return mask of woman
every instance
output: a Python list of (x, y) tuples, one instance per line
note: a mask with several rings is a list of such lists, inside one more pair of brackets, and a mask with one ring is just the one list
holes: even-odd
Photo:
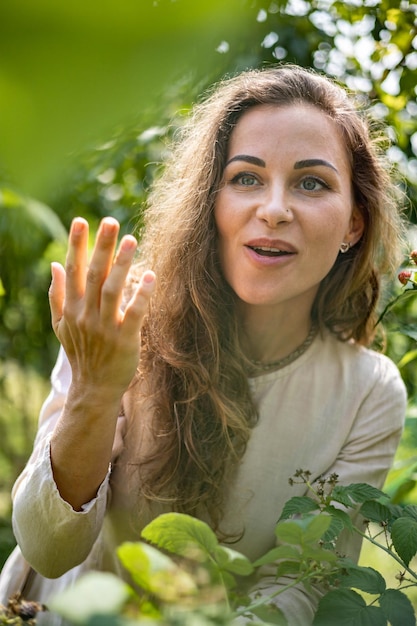
[[(385, 357), (365, 347), (372, 343), (381, 277), (396, 267), (402, 225), (389, 176), (370, 138), (366, 124), (345, 91), (327, 79), (297, 67), (285, 66), (261, 71), (250, 71), (222, 83), (192, 115), (149, 199), (138, 262), (134, 263), (136, 239), (125, 235), (114, 258), (119, 225), (112, 217), (102, 221), (89, 267), (87, 263), (88, 224), (80, 218), (72, 223), (66, 267), (53, 263), (50, 296), (53, 328), (63, 347), (52, 377), (52, 391), (41, 412), (39, 430), (31, 459), (14, 486), (14, 528), (19, 547), (3, 571), (3, 584), (22, 561), (19, 550), (37, 573), (26, 579), (25, 596), (46, 602), (49, 594), (91, 568), (120, 571), (114, 552), (120, 541), (137, 539), (142, 527), (159, 513), (174, 510), (196, 515), (209, 522), (222, 539), (254, 560), (274, 545), (274, 527), (286, 500), (305, 491), (302, 485), (289, 487), (288, 480), (299, 467), (310, 470), (313, 478), (336, 472), (341, 483), (366, 482), (381, 488), (402, 432), (406, 394), (396, 367)], [(311, 623), (319, 593), (296, 588), (276, 599), (291, 625)], [(351, 537), (339, 548), (355, 560), (360, 546)], [(273, 580), (265, 574), (258, 587), (267, 592)]]

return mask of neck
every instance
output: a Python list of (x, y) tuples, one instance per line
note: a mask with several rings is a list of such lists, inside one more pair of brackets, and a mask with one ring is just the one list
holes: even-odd
[(306, 339), (311, 329), (310, 311), (306, 312), (294, 310), (290, 312), (278, 311), (275, 307), (270, 309), (266, 307), (249, 307), (240, 311), (242, 333), (241, 337), (242, 349), (249, 360), (265, 363), (273, 362), (286, 357), (300, 346)]

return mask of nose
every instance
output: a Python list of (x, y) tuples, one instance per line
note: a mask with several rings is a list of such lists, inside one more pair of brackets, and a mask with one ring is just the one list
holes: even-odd
[(256, 213), (258, 218), (259, 219), (267, 223), (269, 227), (274, 228), (281, 223), (290, 222), (294, 219), (289, 196), (283, 185), (279, 183), (276, 183), (267, 188), (258, 205)]

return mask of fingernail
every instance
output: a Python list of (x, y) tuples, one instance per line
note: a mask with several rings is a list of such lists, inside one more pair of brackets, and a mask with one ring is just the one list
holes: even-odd
[(127, 236), (125, 237), (124, 237), (121, 243), (121, 246), (122, 250), (128, 252), (136, 248), (137, 244), (137, 242), (135, 238), (131, 236)]
[(101, 229), (103, 233), (103, 234), (108, 235), (114, 234), (115, 230), (116, 229), (117, 229), (119, 225), (117, 221), (111, 218), (107, 218), (102, 221), (101, 225)]
[(82, 230), (84, 226), (84, 222), (77, 218), (75, 218), (72, 223), (71, 228), (72, 233), (75, 234), (79, 234)]
[(151, 284), (156, 281), (154, 280), (156, 279), (155, 274), (151, 271), (147, 271), (143, 276), (143, 281), (147, 283), (147, 284)]

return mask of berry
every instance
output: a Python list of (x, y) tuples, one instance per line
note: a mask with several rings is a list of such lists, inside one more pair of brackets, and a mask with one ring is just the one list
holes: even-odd
[(398, 280), (399, 280), (401, 284), (405, 285), (411, 280), (412, 272), (409, 270), (403, 270), (405, 271), (401, 271), (398, 275)]

